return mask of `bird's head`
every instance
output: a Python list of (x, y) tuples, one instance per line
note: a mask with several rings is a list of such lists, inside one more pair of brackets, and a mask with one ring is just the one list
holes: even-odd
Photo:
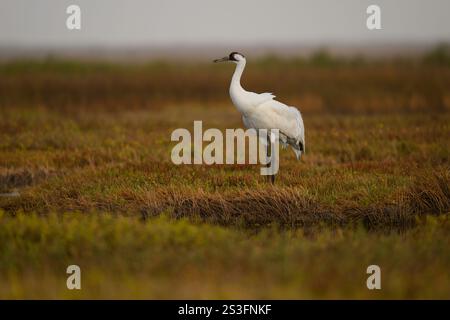
[(245, 61), (245, 56), (242, 54), (238, 52), (232, 52), (227, 56), (223, 58), (214, 60), (215, 63), (221, 62), (225, 62), (230, 61), (236, 63), (240, 62), (241, 61)]

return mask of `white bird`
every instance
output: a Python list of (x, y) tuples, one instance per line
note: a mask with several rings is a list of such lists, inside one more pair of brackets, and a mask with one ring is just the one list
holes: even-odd
[[(231, 81), (229, 90), (231, 99), (235, 106), (242, 115), (243, 122), (246, 128), (263, 129), (269, 130), (278, 128), (280, 144), (284, 147), (290, 145), (295, 153), (298, 160), (303, 152), (305, 152), (305, 139), (303, 119), (299, 110), (294, 107), (286, 105), (274, 99), (276, 97), (271, 93), (257, 93), (246, 91), (241, 85), (240, 80), (246, 64), (245, 56), (237, 52), (232, 52), (226, 57), (214, 60), (214, 62), (224, 62), (229, 61), (233, 62), (237, 65)], [(271, 178), (272, 184), (275, 178), (273, 174)]]

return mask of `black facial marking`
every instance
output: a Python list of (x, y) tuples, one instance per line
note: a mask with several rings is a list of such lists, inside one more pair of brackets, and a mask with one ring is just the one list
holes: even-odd
[(231, 54), (230, 52), (229, 59), (231, 61), (239, 61), (235, 58), (235, 54), (238, 54), (242, 56), (242, 57), (246, 57), (244, 55), (238, 52), (232, 52)]

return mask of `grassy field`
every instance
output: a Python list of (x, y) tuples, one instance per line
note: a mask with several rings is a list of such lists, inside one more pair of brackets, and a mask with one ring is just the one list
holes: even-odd
[[(243, 85), (251, 91), (272, 91), (284, 102), (300, 107), (306, 126), (306, 154), (299, 163), (290, 149), (282, 151), (280, 169), (275, 186), (267, 184), (257, 165), (173, 165), (170, 159), (172, 131), (177, 128), (193, 129), (193, 120), (203, 120), (203, 127), (242, 128), (240, 116), (228, 100), (227, 89), (232, 67), (189, 63), (155, 62), (143, 65), (125, 65), (49, 60), (41, 62), (11, 62), (0, 66), (0, 298), (450, 298), (450, 223), (449, 219), (450, 203), (450, 64), (435, 52), (420, 60), (365, 61), (361, 58), (340, 61), (320, 52), (308, 60), (267, 58), (249, 64)], [(71, 263), (82, 267), (82, 291), (67, 291), (65, 269)], [(382, 290), (369, 291), (366, 287), (366, 267), (371, 264), (380, 265), (382, 272)]]
[[(300, 230), (282, 230), (273, 227), (257, 233), (207, 224), (192, 223), (185, 219), (175, 221), (163, 216), (143, 223), (138, 217), (114, 217), (109, 214), (70, 214), (48, 216), (44, 218), (28, 214), (20, 214), (13, 218), (3, 214), (1, 218), (0, 239), (1, 257), (0, 294), (2, 298), (233, 298), (366, 298), (370, 299), (385, 298), (449, 298), (448, 267), (450, 263), (449, 242), (450, 221), (447, 217), (425, 217), (418, 228), (402, 233), (369, 233), (363, 228), (331, 230), (327, 228), (307, 231)], [(82, 290), (78, 291), (67, 291), (65, 269), (73, 263), (81, 267)], [(382, 274), (382, 290), (367, 290), (366, 285), (366, 267), (372, 264), (380, 265)]]

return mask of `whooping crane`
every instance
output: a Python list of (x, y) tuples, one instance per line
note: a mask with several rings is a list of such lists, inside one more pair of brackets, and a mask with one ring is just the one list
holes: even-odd
[[(279, 141), (283, 148), (290, 145), (295, 153), (298, 160), (303, 152), (305, 152), (305, 139), (303, 119), (299, 111), (294, 107), (288, 106), (278, 101), (274, 100), (275, 96), (271, 93), (263, 93), (259, 94), (247, 91), (241, 86), (240, 80), (246, 64), (245, 56), (237, 52), (233, 52), (223, 58), (214, 60), (214, 62), (224, 62), (229, 61), (233, 62), (237, 65), (231, 81), (229, 91), (232, 102), (242, 115), (243, 122), (246, 128), (263, 129), (269, 130), (274, 129), (279, 129)], [(275, 176), (271, 174), (270, 179), (273, 184), (275, 180)], [(268, 144), (271, 138), (268, 136)]]

